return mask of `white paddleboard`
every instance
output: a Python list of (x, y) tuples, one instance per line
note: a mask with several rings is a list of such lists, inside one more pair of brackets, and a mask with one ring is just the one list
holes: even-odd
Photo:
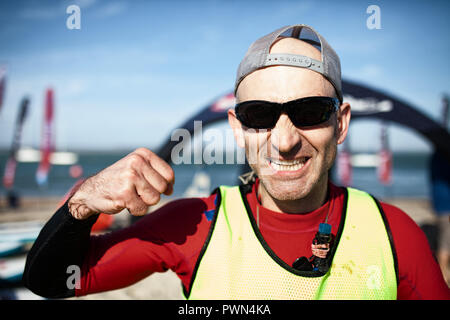
[(10, 242), (0, 242), (0, 257), (4, 257), (15, 254), (22, 251), (24, 249), (25, 245), (25, 244), (19, 241), (14, 241)]
[(42, 297), (35, 294), (26, 288), (20, 287), (18, 288), (12, 288), (0, 289), (0, 299), (7, 300), (43, 300), (46, 299)]
[(0, 223), (0, 242), (23, 242), (21, 243), (33, 242), (38, 236), (40, 231), (44, 225), (44, 223), (40, 221), (27, 221), (23, 222), (16, 222)]
[(16, 257), (8, 258), (4, 258), (0, 259), (0, 279), (10, 282), (18, 281), (21, 279), (24, 269), (26, 261), (26, 255)]

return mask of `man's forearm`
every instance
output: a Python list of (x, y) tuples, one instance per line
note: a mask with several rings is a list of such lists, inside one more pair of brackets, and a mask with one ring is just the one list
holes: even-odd
[(44, 226), (29, 253), (27, 259), (23, 277), (23, 281), (26, 287), (35, 293), (42, 296), (50, 298), (61, 298), (74, 296), (75, 292), (73, 286), (67, 286), (67, 279), (71, 275), (68, 271), (68, 266), (76, 266), (81, 267), (88, 249), (91, 228), (97, 219), (99, 215), (94, 215), (84, 220), (77, 220), (69, 213), (67, 201), (52, 217)]

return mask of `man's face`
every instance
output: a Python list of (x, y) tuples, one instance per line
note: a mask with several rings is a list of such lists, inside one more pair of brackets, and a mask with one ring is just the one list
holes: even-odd
[[(319, 188), (326, 188), (328, 177), (328, 171), (334, 162), (338, 143), (342, 143), (346, 136), (350, 114), (350, 108), (348, 104), (342, 104), (339, 112), (331, 117), (329, 121), (313, 127), (303, 128), (296, 128), (287, 115), (283, 113), (274, 128), (265, 130), (250, 129), (243, 126), (236, 118), (233, 109), (229, 114), (229, 119), (239, 145), (245, 147), (247, 158), (252, 168), (257, 174), (265, 188), (272, 198), (279, 200), (296, 200), (305, 198), (315, 192)], [(321, 75), (308, 69), (285, 66), (276, 66), (258, 70), (250, 74), (240, 83), (237, 93), (238, 102), (253, 100), (264, 100), (281, 103), (309, 96), (318, 96), (335, 97), (334, 87)], [(302, 54), (320, 61), (320, 52), (310, 45), (296, 39), (286, 38), (275, 43), (271, 49), (272, 53), (282, 52), (287, 53)]]

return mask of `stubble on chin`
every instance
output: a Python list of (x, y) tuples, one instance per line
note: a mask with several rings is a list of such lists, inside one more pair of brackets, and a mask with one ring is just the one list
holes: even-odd
[(280, 201), (297, 200), (304, 198), (308, 193), (308, 186), (304, 184), (302, 186), (301, 182), (294, 180), (280, 180), (272, 179), (268, 177), (263, 176), (259, 179), (262, 186), (266, 191), (272, 198)]

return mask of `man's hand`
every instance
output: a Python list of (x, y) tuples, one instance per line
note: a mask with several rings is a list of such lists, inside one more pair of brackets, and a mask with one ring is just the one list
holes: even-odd
[(85, 219), (94, 214), (99, 213), (115, 214), (126, 208), (132, 214), (136, 216), (144, 215), (148, 211), (148, 207), (159, 202), (161, 194), (171, 195), (173, 191), (174, 177), (174, 173), (170, 165), (160, 158), (150, 150), (143, 148), (139, 148), (105, 169), (85, 181), (71, 197), (68, 204), (70, 212), (75, 219)]

